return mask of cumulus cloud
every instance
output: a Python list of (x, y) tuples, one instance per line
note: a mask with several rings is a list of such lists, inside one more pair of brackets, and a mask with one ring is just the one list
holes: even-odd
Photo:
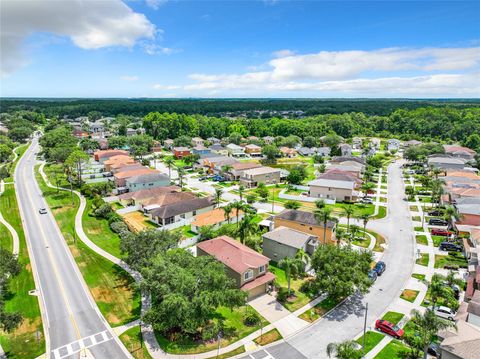
[(145, 0), (147, 6), (155, 10), (158, 10), (161, 6), (167, 2), (167, 0)]
[(295, 52), (291, 50), (287, 49), (281, 49), (283, 50), (279, 50), (272, 53), (273, 56), (279, 58), (291, 56), (295, 55)]
[(126, 81), (136, 81), (140, 78), (137, 76), (124, 75), (120, 77), (121, 80)]
[(251, 71), (239, 74), (192, 74), (188, 77), (194, 82), (185, 86), (184, 90), (196, 93), (213, 91), (232, 92), (274, 94), (281, 92), (305, 92), (322, 95), (322, 93), (358, 96), (376, 95), (429, 97), (434, 96), (480, 96), (480, 47), (469, 48), (439, 48), (405, 49), (392, 48), (369, 51), (343, 51), (333, 52), (323, 51), (315, 54), (297, 55), (285, 52), (278, 55), (286, 55), (273, 58), (269, 63), (269, 70)]
[(156, 28), (144, 15), (136, 12), (119, 0), (99, 1), (77, 0), (48, 1), (26, 0), (19, 1), (11, 0), (0, 1), (1, 24), (1, 70), (2, 76), (11, 73), (28, 62), (25, 56), (23, 46), (24, 41), (30, 34), (45, 32), (70, 38), (75, 45), (83, 49), (96, 49), (105, 47), (116, 46), (132, 47), (138, 39), (143, 38), (154, 39), (156, 32)]

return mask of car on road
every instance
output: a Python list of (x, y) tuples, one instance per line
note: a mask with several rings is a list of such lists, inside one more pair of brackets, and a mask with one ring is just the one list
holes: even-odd
[(430, 230), (432, 235), (445, 236), (449, 236), (453, 234), (452, 232), (445, 229), (434, 228)]
[(432, 218), (430, 219), (429, 220), (429, 225), (442, 226), (447, 226), (448, 224), (448, 222), (442, 219), (436, 218)]
[(453, 321), (456, 314), (456, 310), (455, 312), (454, 310), (444, 306), (439, 306), (434, 309), (434, 313), (438, 316), (442, 318), (447, 319), (451, 321)]
[(399, 339), (400, 338), (404, 335), (404, 330), (400, 328), (396, 325), (388, 321), (382, 319), (378, 319), (375, 323), (375, 329), (376, 329), (395, 338)]
[(381, 276), (386, 269), (386, 266), (385, 262), (381, 261), (378, 261), (373, 269), (377, 274), (379, 276)]
[(376, 271), (372, 269), (373, 270), (370, 270), (368, 274), (368, 278), (373, 282), (371, 283), (375, 282), (378, 276), (377, 272)]
[(439, 249), (443, 251), (455, 251), (459, 252), (463, 251), (463, 247), (457, 244), (451, 242), (447, 242), (443, 241), (445, 242), (441, 242), (439, 246)]
[(47, 214), (47, 212), (46, 208), (40, 208), (39, 211), (40, 214)]

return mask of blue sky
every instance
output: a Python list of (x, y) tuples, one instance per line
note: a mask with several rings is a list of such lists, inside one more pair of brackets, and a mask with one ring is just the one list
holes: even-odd
[(308, 1), (128, 1), (111, 0), (103, 1), (62, 0), (63, 7), (57, 1), (22, 1), (4, 0), (2, 4), (2, 77), (0, 96), (46, 97), (480, 97), (480, 2), (414, 1)]

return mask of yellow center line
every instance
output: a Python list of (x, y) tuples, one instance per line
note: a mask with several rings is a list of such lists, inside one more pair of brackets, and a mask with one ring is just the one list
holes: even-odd
[[(54, 274), (60, 288), (62, 296), (66, 305), (69, 316), (74, 328), (76, 333), (77, 339), (81, 339), (82, 337), (76, 321), (63, 285), (61, 280), (56, 262), (50, 250), (47, 251), (47, 252), (54, 271)], [(44, 230), (38, 218), (38, 214), (35, 212), (34, 219), (39, 228), (41, 233), (41, 237), (46, 247), (49, 248), (49, 247)], [(31, 192), (28, 186), (25, 184), (26, 191), (29, 198), (34, 198), (31, 196)], [(25, 177), (26, 167), (23, 167), (23, 173)], [(31, 204), (33, 205), (33, 201)]]

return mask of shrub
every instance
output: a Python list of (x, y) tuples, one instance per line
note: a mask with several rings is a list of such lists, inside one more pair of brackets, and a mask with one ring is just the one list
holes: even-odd
[(250, 204), (254, 203), (257, 199), (257, 195), (252, 193), (250, 194), (249, 194), (245, 197), (248, 204)]
[(96, 209), (95, 208), (94, 215), (98, 217), (107, 218), (108, 215), (113, 212), (110, 204), (106, 203), (104, 203)]
[(316, 287), (315, 282), (312, 278), (311, 280), (307, 280), (302, 283), (299, 289), (300, 291), (300, 292), (308, 294), (313, 294), (317, 292), (317, 288)]
[(128, 231), (128, 226), (122, 221), (118, 221), (110, 223), (110, 227), (114, 233), (121, 233), (125, 231)]
[(285, 302), (288, 296), (288, 289), (284, 287), (281, 287), (278, 292), (277, 295), (277, 300), (280, 302)]
[(255, 312), (253, 311), (249, 311), (245, 316), (243, 320), (244, 324), (248, 326), (254, 326), (260, 323), (261, 319), (259, 315)]
[(111, 211), (106, 217), (109, 223), (109, 224), (117, 222), (123, 222), (123, 218), (115, 212)]

